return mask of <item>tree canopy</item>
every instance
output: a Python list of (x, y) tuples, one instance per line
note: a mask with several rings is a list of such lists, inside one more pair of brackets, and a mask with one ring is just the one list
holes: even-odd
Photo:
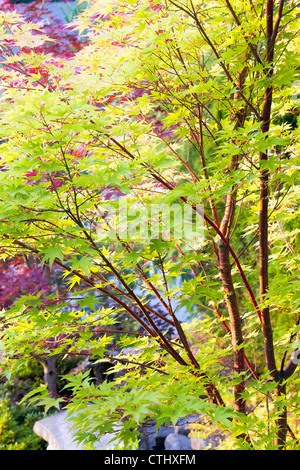
[[(0, 171), (0, 217), (1, 257), (25, 255), (59, 268), (70, 289), (76, 287), (79, 300), (73, 309), (66, 308), (66, 301), (53, 293), (42, 299), (39, 294), (24, 295), (1, 314), (2, 338), (5, 348), (4, 372), (8, 378), (23, 363), (40, 354), (68, 354), (87, 355), (96, 361), (112, 359), (115, 371), (122, 371), (121, 378), (95, 386), (86, 374), (68, 377), (73, 396), (66, 405), (69, 412), (82, 411), (74, 419), (79, 426), (78, 439), (90, 446), (97, 439), (96, 432), (108, 432), (120, 423), (119, 436), (128, 447), (138, 436), (138, 425), (153, 418), (160, 424), (196, 412), (231, 435), (233, 447), (262, 449), (299, 447), (292, 424), (297, 417), (299, 381), (295, 373), (299, 359), (299, 278), (298, 274), (299, 214), (297, 179), (299, 175), (299, 15), (297, 2), (264, 0), (180, 1), (132, 0), (128, 2), (93, 0), (71, 25), (86, 38), (87, 45), (70, 57), (60, 58), (42, 51), (49, 38), (34, 24), (12, 11), (0, 13), (1, 60)], [(42, 386), (29, 394), (32, 400), (41, 400), (48, 407), (62, 403), (63, 397), (50, 398)], [(183, 322), (181, 311), (190, 313)], [(115, 327), (121, 320), (123, 333)]]

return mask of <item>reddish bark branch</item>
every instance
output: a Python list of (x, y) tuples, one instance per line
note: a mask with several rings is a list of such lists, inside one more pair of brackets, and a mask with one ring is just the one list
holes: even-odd
[[(268, 245), (268, 201), (269, 197), (268, 190), (269, 172), (265, 165), (268, 160), (268, 156), (267, 152), (260, 152), (260, 166), (261, 170), (260, 179), (260, 195), (259, 218), (259, 259), (260, 281), (260, 299), (262, 304), (267, 301), (267, 296), (269, 284), (268, 273), (269, 248)], [(273, 336), (269, 307), (268, 305), (264, 305), (262, 309), (262, 326), (264, 338), (265, 357), (267, 367), (273, 377), (277, 377), (277, 370), (274, 351)], [(272, 79), (273, 73), (274, 47), (272, 47), (271, 40), (273, 33), (273, 24), (274, 0), (267, 0), (267, 17), (266, 21), (267, 25), (267, 44), (266, 61), (267, 63), (266, 72), (268, 79)], [(263, 133), (268, 133), (270, 124), (272, 101), (272, 85), (268, 85), (265, 91), (263, 108), (261, 129)]]

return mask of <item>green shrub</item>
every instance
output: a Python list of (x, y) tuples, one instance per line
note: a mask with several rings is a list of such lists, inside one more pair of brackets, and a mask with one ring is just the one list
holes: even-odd
[(18, 376), (14, 377), (11, 381), (4, 380), (0, 385), (0, 450), (44, 450), (48, 444), (44, 440), (40, 438), (34, 433), (33, 428), (35, 422), (43, 417), (43, 411), (41, 407), (28, 406), (17, 404), (28, 391), (42, 382), (43, 370), (41, 365), (36, 361), (32, 361), (19, 369)]
[(33, 428), (35, 422), (43, 417), (42, 412), (31, 406), (19, 405), (15, 405), (13, 406), (8, 398), (2, 398), (0, 401), (0, 450), (45, 450), (47, 443), (34, 433)]

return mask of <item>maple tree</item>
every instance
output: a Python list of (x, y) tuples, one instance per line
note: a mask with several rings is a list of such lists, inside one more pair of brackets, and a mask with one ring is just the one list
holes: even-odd
[[(60, 273), (60, 269), (53, 269), (51, 273), (46, 265), (38, 262), (34, 259), (22, 256), (18, 256), (8, 259), (3, 251), (3, 259), (0, 266), (0, 308), (8, 308), (16, 299), (25, 294), (37, 294), (42, 298), (53, 290), (63, 297), (67, 295), (62, 282), (59, 281)], [(0, 6), (2, 11), (17, 11), (23, 15), (27, 21), (34, 21), (39, 18), (39, 26), (45, 34), (49, 36), (50, 40), (36, 48), (36, 52), (50, 54), (58, 59), (71, 57), (86, 44), (86, 40), (73, 31), (65, 28), (65, 24), (61, 20), (54, 17), (47, 3), (37, 1), (31, 2), (12, 2), (9, 0), (2, 0)], [(51, 358), (41, 356), (37, 359), (43, 364), (44, 370), (44, 377), (49, 391), (57, 393), (56, 379), (57, 375), (56, 368), (56, 363), (57, 357)], [(27, 172), (28, 184), (34, 184), (34, 178), (36, 171)], [(41, 69), (30, 67), (30, 73), (43, 73)], [(12, 86), (18, 86), (19, 80), (11, 81)], [(61, 182), (53, 178), (53, 184), (59, 186)], [(22, 47), (22, 51), (30, 53), (30, 48)], [(64, 34), (60, 35), (62, 30), (64, 30)], [(60, 66), (59, 61), (56, 65)], [(44, 78), (40, 80), (43, 82)]]
[[(16, 2), (8, 0), (1, 0), (1, 11), (18, 11), (25, 17), (27, 21), (33, 21), (40, 17), (40, 25), (42, 29), (51, 39), (51, 41), (44, 43), (41, 47), (36, 49), (37, 52), (44, 53), (48, 53), (58, 58), (65, 58), (70, 57), (84, 46), (86, 42), (73, 31), (66, 29), (61, 20), (54, 18), (51, 12), (47, 7), (47, 3), (41, 3), (37, 1), (31, 2)], [(6, 259), (1, 265), (1, 277), (0, 281), (1, 287), (0, 303), (1, 307), (8, 307), (21, 293), (30, 292), (50, 292), (51, 288), (51, 280), (47, 281), (46, 277), (50, 275), (41, 266), (36, 264), (33, 258), (27, 263), (23, 256), (11, 259)], [(27, 173), (29, 185), (33, 183), (36, 172), (35, 171)], [(39, 73), (37, 68), (30, 68), (30, 73)], [(59, 181), (54, 179), (52, 184), (59, 185)], [(61, 30), (65, 30), (65, 34), (61, 37)], [(59, 277), (59, 273), (56, 273), (54, 277)], [(17, 85), (17, 81), (11, 84)], [(26, 47), (21, 50), (27, 51)]]
[[(66, 407), (70, 412), (81, 411), (73, 419), (78, 428), (77, 439), (91, 446), (97, 439), (96, 432), (109, 432), (120, 422), (119, 436), (128, 447), (138, 436), (138, 425), (155, 417), (158, 425), (197, 412), (229, 433), (236, 448), (300, 448), (292, 424), (297, 415), (300, 382), (295, 373), (299, 360), (299, 315), (297, 250), (299, 243), (297, 192), (299, 58), (297, 54), (299, 43), (297, 3), (267, 0), (182, 1), (131, 0), (127, 3), (93, 0), (72, 25), (88, 39), (86, 46), (70, 57), (58, 61), (42, 49), (49, 40), (34, 24), (9, 11), (1, 15), (2, 56), (1, 175), (0, 207), (2, 248), (5, 254), (26, 254), (61, 269), (70, 289), (78, 285), (78, 302), (72, 311), (54, 294), (46, 295), (46, 305), (36, 296), (23, 296), (2, 315), (2, 339), (6, 347), (7, 377), (34, 354), (86, 354), (98, 361), (110, 359), (121, 377), (96, 387), (86, 373), (67, 377), (73, 394)], [(63, 396), (54, 400), (44, 394), (45, 386), (28, 394), (32, 400), (40, 400), (48, 407), (62, 403)], [(131, 326), (122, 336), (115, 326), (120, 318)], [(187, 307), (192, 318), (182, 322), (177, 311)], [(198, 228), (193, 234), (182, 213)], [(55, 348), (49, 347), (49, 339), (54, 337)], [(126, 352), (128, 346), (135, 349), (130, 357)], [(170, 223), (164, 226), (166, 212)], [(91, 306), (88, 316), (83, 308)]]

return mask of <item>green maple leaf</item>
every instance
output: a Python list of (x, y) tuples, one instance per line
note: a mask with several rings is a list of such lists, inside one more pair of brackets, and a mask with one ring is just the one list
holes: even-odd
[(92, 263), (91, 257), (83, 256), (78, 259), (74, 259), (74, 261), (72, 264), (72, 268), (73, 270), (77, 270), (79, 268), (86, 274), (88, 274)]
[(223, 423), (226, 427), (227, 428), (232, 428), (232, 424), (231, 423), (230, 418), (232, 418), (236, 415), (235, 414), (232, 409), (221, 407), (220, 407), (216, 409), (215, 413), (215, 417), (213, 420), (213, 424), (215, 424), (218, 422)]
[(62, 261), (63, 261), (63, 255), (61, 251), (61, 249), (56, 246), (53, 245), (48, 248), (43, 250), (44, 255), (42, 261), (49, 261), (49, 264), (50, 268), (51, 268), (56, 258)]

